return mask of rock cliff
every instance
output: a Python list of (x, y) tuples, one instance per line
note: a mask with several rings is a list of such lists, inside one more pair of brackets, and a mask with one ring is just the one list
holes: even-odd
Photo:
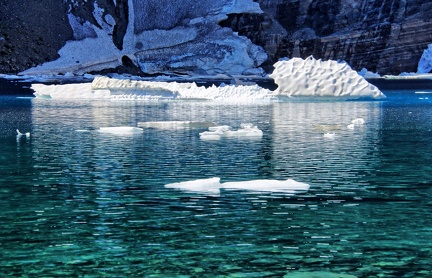
[(13, 1), (0, 0), (0, 73), (47, 73), (126, 72), (134, 74), (215, 74), (219, 73), (238, 74), (262, 74), (261, 67), (270, 73), (274, 63), (281, 57), (307, 57), (311, 55), (324, 60), (346, 60), (355, 71), (364, 68), (382, 74), (398, 74), (402, 72), (415, 72), (423, 52), (432, 42), (432, 2), (420, 0), (207, 0), (198, 2), (190, 0), (173, 1), (165, 0), (20, 0)]
[(346, 60), (356, 71), (364, 68), (382, 74), (398, 74), (402, 72), (416, 72), (418, 64), (423, 52), (432, 41), (432, 19), (429, 15), (432, 11), (432, 3), (428, 1), (416, 0), (295, 0), (288, 1), (279, 0), (258, 0), (265, 13), (260, 19), (261, 25), (249, 15), (232, 15), (223, 24), (251, 38), (253, 42), (264, 47), (269, 56), (268, 62), (272, 63), (280, 57), (300, 57), (304, 58), (312, 55), (316, 58), (339, 60)]

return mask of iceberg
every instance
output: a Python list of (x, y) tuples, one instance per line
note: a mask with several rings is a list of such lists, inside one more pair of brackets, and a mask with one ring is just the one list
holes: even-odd
[(35, 90), (34, 96), (38, 98), (66, 99), (105, 99), (109, 98), (108, 92), (104, 92), (100, 91), (94, 92), (91, 89), (91, 83), (78, 83), (76, 84), (48, 85), (42, 84), (32, 84), (31, 89)]
[(68, 99), (66, 98), (97, 99), (126, 100), (198, 100), (240, 103), (262, 101), (267, 102), (272, 101), (274, 97), (271, 91), (256, 85), (228, 85), (222, 84), (218, 87), (214, 85), (207, 87), (199, 86), (194, 82), (172, 82), (150, 81), (113, 78), (98, 76), (90, 83), (58, 85), (32, 84), (31, 88), (35, 91), (34, 95), (39, 98)]
[(274, 192), (292, 194), (309, 190), (310, 185), (302, 182), (298, 182), (292, 179), (282, 180), (267, 180), (263, 179), (244, 181), (220, 183), (220, 177), (212, 177), (214, 178), (192, 180), (188, 181), (166, 184), (165, 187), (188, 192), (212, 195), (220, 195), (221, 189), (226, 190), (242, 190), (258, 192)]
[(275, 92), (279, 98), (317, 98), (322, 100), (329, 99), (341, 99), (346, 100), (363, 98), (382, 99), (386, 97), (377, 87), (369, 83), (346, 63), (329, 60), (328, 61), (316, 60), (311, 56), (305, 59), (297, 58), (293, 58), (289, 60), (282, 60), (275, 63), (275, 70), (270, 76), (278, 86)]
[(256, 84), (232, 84), (228, 85), (223, 83), (219, 86), (213, 85), (209, 87), (199, 86), (194, 82), (177, 82), (134, 80), (127, 78), (112, 78), (101, 76), (96, 76), (91, 83), (56, 85), (32, 84), (31, 88), (35, 91), (34, 96), (41, 98), (60, 98), (64, 99), (71, 98), (94, 99), (129, 100), (196, 100), (239, 103), (274, 102), (294, 101), (298, 99), (331, 100), (373, 99), (378, 100), (386, 97), (377, 87), (369, 83), (360, 75), (351, 69), (347, 64), (334, 61), (321, 61), (310, 57), (305, 60), (298, 58), (276, 62), (274, 71), (270, 76), (279, 87), (274, 91), (261, 87)]

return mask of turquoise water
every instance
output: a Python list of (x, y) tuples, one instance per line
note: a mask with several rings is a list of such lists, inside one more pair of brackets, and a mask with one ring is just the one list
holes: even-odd
[[(210, 102), (175, 102), (151, 103), (128, 101), (62, 101), (0, 96), (0, 277), (11, 277), (432, 277), (432, 267), (432, 94), (416, 94), (412, 91), (387, 91), (388, 99), (380, 102), (341, 102), (331, 103), (309, 102), (244, 105), (215, 104)], [(187, 121), (213, 122), (238, 128), (241, 123), (254, 123), (265, 133), (261, 139), (224, 138), (218, 141), (202, 141), (197, 134), (207, 129), (145, 129), (142, 134), (123, 136), (98, 133), (97, 128), (123, 125), (134, 126), (143, 121)], [(310, 191), (292, 195), (280, 193), (241, 191), (222, 191), (220, 197), (165, 188), (164, 184), (219, 176), (222, 182), (261, 179), (292, 179), (310, 184)], [(351, 120), (360, 117), (365, 118), (365, 124), (348, 130)], [(31, 137), (16, 137), (16, 128), (23, 132), (31, 132)], [(325, 132), (335, 133), (334, 137), (324, 137)]]

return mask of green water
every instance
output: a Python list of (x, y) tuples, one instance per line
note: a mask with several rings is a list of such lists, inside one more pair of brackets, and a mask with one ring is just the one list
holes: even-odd
[[(226, 105), (207, 102), (170, 102), (152, 103), (125, 101), (63, 101), (0, 97), (0, 277), (432, 277), (432, 147), (432, 95), (392, 91), (385, 102), (342, 102), (330, 103), (310, 102), (243, 105)], [(197, 134), (207, 129), (145, 129), (142, 134), (127, 136), (107, 135), (97, 131), (98, 127), (119, 126), (135, 126), (142, 121), (212, 121), (238, 128), (241, 123), (252, 122), (265, 132), (261, 139), (224, 138), (218, 141), (202, 141)], [(220, 197), (165, 188), (164, 184), (219, 176), (222, 182), (261, 179), (292, 179), (310, 184), (310, 191), (292, 195), (280, 193), (241, 191), (222, 191)], [(346, 127), (352, 120), (359, 117), (365, 118), (365, 124), (351, 130)], [(32, 135), (16, 137), (16, 128)], [(322, 135), (330, 129), (336, 136), (328, 138)]]

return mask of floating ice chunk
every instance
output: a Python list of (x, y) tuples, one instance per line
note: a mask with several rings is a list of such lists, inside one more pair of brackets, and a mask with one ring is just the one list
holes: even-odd
[(32, 84), (31, 87), (35, 92), (34, 95), (38, 98), (66, 99), (105, 99), (109, 98), (109, 94), (105, 91), (105, 92), (100, 91), (96, 92), (92, 91), (91, 87), (91, 83), (80, 83), (76, 84), (70, 84), (54, 85), (36, 84)]
[(213, 177), (213, 178), (193, 180), (191, 181), (180, 182), (168, 184), (165, 185), (166, 188), (172, 188), (190, 192), (203, 193), (207, 193), (213, 195), (215, 194), (218, 195), (220, 194), (220, 190), (221, 186), (219, 177)]
[(217, 195), (220, 195), (220, 189), (231, 190), (243, 190), (263, 192), (279, 192), (292, 194), (295, 193), (309, 190), (309, 184), (298, 182), (292, 179), (282, 180), (256, 180), (233, 182), (220, 183), (220, 177), (213, 177), (215, 178), (202, 179), (168, 184), (164, 187), (169, 188), (177, 189), (189, 192)]
[(232, 130), (232, 127), (225, 125), (221, 126), (209, 127), (209, 131), (205, 131), (199, 134), (201, 139), (213, 139), (213, 140), (217, 138), (217, 136), (221, 137), (237, 137), (242, 138), (246, 137), (253, 138), (262, 138), (263, 134), (262, 130), (250, 123), (242, 123), (240, 129), (236, 130)]
[(330, 60), (327, 61), (315, 60), (312, 56), (305, 59), (297, 58), (293, 58), (289, 60), (281, 60), (274, 64), (275, 69), (270, 76), (279, 87), (275, 92), (278, 97), (303, 97), (325, 99), (333, 99), (338, 98), (343, 100), (365, 98), (381, 99), (386, 97), (377, 87), (369, 83), (361, 76), (356, 72), (350, 68), (348, 64)]
[(30, 132), (22, 133), (17, 129), (16, 128), (17, 136), (16, 134), (16, 139), (18, 143), (23, 139), (21, 138), (30, 139)]
[(286, 180), (257, 180), (234, 182), (227, 182), (221, 184), (223, 189), (236, 190), (247, 190), (265, 192), (275, 192), (294, 193), (298, 191), (306, 191), (310, 188), (309, 184), (298, 182), (292, 179), (288, 179)]
[(120, 135), (129, 134), (135, 134), (144, 132), (142, 128), (125, 126), (120, 126), (118, 127), (101, 127), (98, 132), (107, 133)]
[(352, 124), (357, 125), (361, 125), (365, 123), (365, 120), (362, 118), (355, 118), (357, 119), (353, 119), (351, 122)]
[(255, 126), (251, 123), (242, 123), (241, 122), (240, 127), (244, 129), (252, 128), (256, 128), (256, 126)]
[(239, 137), (262, 137), (263, 135), (263, 134), (262, 130), (261, 130), (256, 127), (251, 127), (253, 128), (242, 128), (236, 131), (232, 131), (232, 130), (224, 132), (224, 135), (228, 137), (234, 137), (232, 136)]
[(323, 136), (324, 138), (329, 139), (335, 139), (336, 135), (335, 133), (324, 133)]
[(205, 127), (209, 128), (215, 126), (215, 124), (211, 122), (205, 122), (183, 121), (150, 121), (148, 122), (140, 122), (139, 121), (138, 126), (144, 128), (166, 129), (174, 129), (195, 128), (201, 128)]
[(271, 91), (255, 84), (251, 85), (231, 85), (221, 84), (220, 86), (202, 87), (193, 82), (170, 82), (135, 80), (124, 78), (112, 78), (96, 76), (91, 83), (56, 85), (33, 84), (32, 88), (36, 97), (71, 99), (100, 99), (123, 100), (204, 100), (220, 102), (248, 103), (253, 102), (274, 102), (291, 101), (292, 97), (301, 98), (327, 100), (341, 100), (365, 98), (382, 99), (386, 96), (376, 87), (368, 82), (345, 63), (341, 63), (334, 61), (320, 61), (310, 57), (304, 60), (299, 58), (276, 62), (274, 71), (270, 76), (278, 86), (277, 91)]
[(221, 135), (213, 133), (214, 132), (209, 132), (202, 134), (200, 132), (200, 139), (203, 140), (219, 140), (221, 139)]
[(355, 118), (355, 120), (354, 118), (348, 126), (347, 124), (347, 128), (352, 130), (355, 129), (356, 126), (360, 126), (364, 124), (365, 124), (365, 120), (362, 118)]
[(200, 87), (194, 82), (186, 83), (188, 82), (166, 82), (154, 81), (134, 80), (123, 78), (112, 78), (97, 76), (91, 83), (56, 85), (33, 84), (31, 87), (34, 91), (34, 95), (39, 98), (83, 99), (100, 99), (123, 100), (170, 100), (174, 99), (181, 100), (208, 100), (222, 102), (246, 103), (255, 102), (267, 102), (274, 101), (275, 97), (270, 90), (262, 88), (257, 85), (226, 85), (206, 87)]
[(16, 128), (17, 136), (22, 137), (20, 136), (25, 136), (26, 138), (30, 138), (30, 132), (22, 133), (17, 129)]
[(232, 127), (227, 125), (223, 125), (221, 126), (214, 126), (207, 128), (210, 130), (208, 131), (217, 132), (215, 131), (220, 132), (228, 131), (232, 129)]

